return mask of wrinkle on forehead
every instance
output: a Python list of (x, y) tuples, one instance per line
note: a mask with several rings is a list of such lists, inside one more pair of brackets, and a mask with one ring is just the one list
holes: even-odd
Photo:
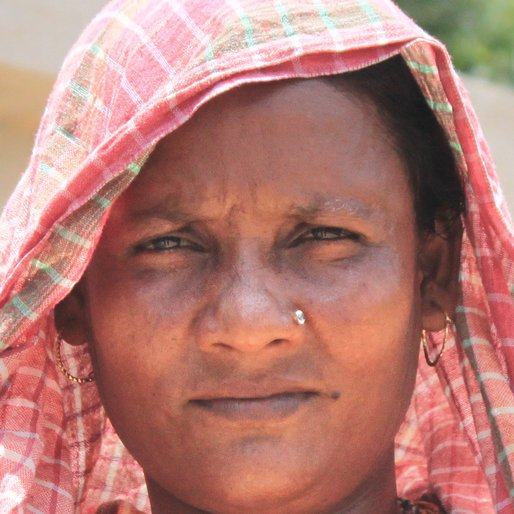
[(319, 194), (314, 195), (308, 202), (302, 203), (289, 202), (285, 203), (281, 197), (275, 199), (275, 202), (267, 202), (265, 206), (260, 206), (258, 202), (252, 203), (237, 200), (230, 203), (220, 202), (215, 205), (195, 208), (178, 203), (175, 195), (169, 194), (161, 202), (142, 208), (136, 208), (126, 213), (127, 222), (134, 224), (144, 224), (154, 221), (164, 221), (176, 225), (187, 225), (197, 223), (207, 224), (225, 221), (230, 224), (244, 216), (257, 214), (265, 218), (274, 219), (279, 218), (302, 222), (301, 221), (321, 219), (325, 217), (372, 221), (376, 224), (385, 223), (384, 215), (378, 207), (361, 201), (355, 198), (337, 198)]
[[(410, 193), (402, 160), (384, 139), (380, 119), (373, 104), (348, 92), (335, 90), (330, 85), (318, 80), (305, 80), (245, 86), (214, 99), (203, 107), (190, 121), (160, 142), (143, 171), (124, 195), (126, 212), (133, 220), (159, 218), (179, 224), (202, 220), (209, 221), (232, 218), (251, 212), (267, 219), (277, 216), (306, 219), (326, 215), (335, 215), (379, 221), (386, 218), (384, 207), (393, 201), (386, 194), (392, 181), (405, 181), (405, 192)], [(391, 173), (396, 167), (399, 173)]]

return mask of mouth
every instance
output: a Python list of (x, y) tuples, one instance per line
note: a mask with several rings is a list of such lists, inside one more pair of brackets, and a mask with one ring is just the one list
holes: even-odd
[(248, 422), (267, 422), (280, 421), (286, 419), (307, 406), (317, 399), (321, 397), (320, 393), (313, 391), (298, 391), (294, 392), (282, 392), (266, 395), (268, 396), (248, 396), (244, 397), (234, 396), (229, 396), (214, 398), (206, 398), (190, 400), (190, 404), (204, 413), (210, 414), (219, 417), (235, 422), (243, 423)]

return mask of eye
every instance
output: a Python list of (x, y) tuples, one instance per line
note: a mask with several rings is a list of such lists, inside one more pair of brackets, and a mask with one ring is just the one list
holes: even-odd
[(325, 241), (330, 242), (350, 240), (351, 241), (356, 241), (360, 240), (360, 236), (357, 233), (341, 228), (325, 226), (311, 228), (302, 234), (293, 242), (293, 246), (295, 246), (305, 242), (318, 241)]
[(201, 249), (198, 245), (185, 238), (174, 236), (164, 236), (149, 240), (136, 246), (135, 249), (136, 253), (154, 253), (163, 252), (180, 249), (188, 249), (200, 251)]
[(341, 228), (327, 227), (319, 227), (311, 229), (310, 233), (312, 235), (312, 239), (319, 240), (345, 239), (350, 239), (354, 240), (360, 237), (356, 234), (347, 230)]

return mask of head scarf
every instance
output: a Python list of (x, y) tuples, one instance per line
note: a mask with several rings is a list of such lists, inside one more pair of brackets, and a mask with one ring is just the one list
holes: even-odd
[[(123, 447), (104, 414), (94, 383), (81, 386), (68, 382), (55, 367), (53, 309), (81, 277), (100, 237), (111, 204), (137, 175), (156, 142), (188, 120), (200, 106), (216, 95), (245, 83), (334, 74), (361, 68), (401, 53), (444, 130), (456, 157), (467, 199), (460, 272), (461, 293), (453, 334), (435, 372), (421, 361), (414, 396), (396, 445), (398, 494), (415, 499), (428, 491), (437, 495), (449, 513), (514, 513), (514, 399), (512, 384), (514, 370), (513, 229), (483, 136), (467, 97), (443, 46), (424, 33), (389, 0), (113, 0), (88, 26), (67, 57), (45, 111), (27, 170), (0, 218), (0, 512), (106, 512), (110, 509), (150, 511), (141, 470)], [(90, 365), (85, 348), (70, 348), (66, 357), (70, 372), (86, 376)]]

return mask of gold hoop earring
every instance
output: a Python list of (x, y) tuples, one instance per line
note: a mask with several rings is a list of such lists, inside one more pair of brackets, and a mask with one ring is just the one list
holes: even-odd
[(445, 313), (445, 322), (443, 342), (439, 353), (435, 359), (433, 360), (430, 359), (427, 336), (427, 332), (422, 328), (422, 335), (421, 339), (424, 352), (425, 359), (427, 364), (431, 367), (435, 367), (441, 358), (444, 352), (449, 333), (449, 327), (453, 322), (451, 318)]
[(92, 382), (95, 380), (92, 370), (87, 377), (77, 377), (68, 372), (64, 365), (61, 352), (61, 347), (63, 340), (61, 335), (59, 335), (56, 342), (55, 354), (56, 356), (56, 364), (58, 368), (65, 377), (70, 381), (77, 384), (81, 385)]

